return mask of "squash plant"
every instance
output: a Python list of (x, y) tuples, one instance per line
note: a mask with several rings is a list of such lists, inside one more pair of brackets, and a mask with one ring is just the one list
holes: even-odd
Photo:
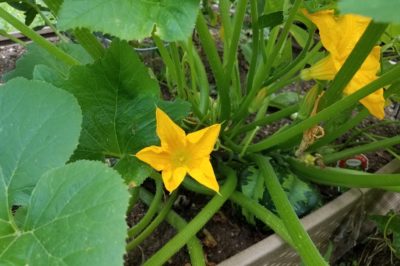
[[(354, 0), (347, 0), (337, 6), (335, 1), (218, 0), (214, 11), (212, 1), (188, 0), (129, 1), (125, 0), (105, 1), (57, 0), (27, 1), (41, 16), (43, 7), (57, 19), (57, 25), (50, 25), (61, 40), (55, 44), (45, 39), (1, 7), (0, 17), (33, 41), (13, 71), (5, 75), (6, 84), (0, 87), (0, 181), (0, 264), (65, 265), (122, 265), (124, 253), (137, 247), (165, 218), (179, 232), (147, 261), (144, 265), (161, 265), (186, 244), (193, 265), (205, 265), (205, 256), (196, 234), (227, 200), (234, 202), (249, 221), (260, 220), (276, 232), (296, 250), (306, 265), (328, 265), (300, 223), (294, 208), (310, 199), (312, 182), (349, 187), (369, 187), (399, 190), (400, 174), (371, 174), (327, 166), (338, 159), (400, 143), (398, 136), (334, 152), (328, 145), (371, 114), (382, 120), (385, 100), (399, 92), (400, 65), (380, 69), (381, 54), (390, 51), (390, 43), (382, 48), (378, 45), (390, 19), (381, 15), (391, 11), (382, 2), (370, 0), (379, 6), (379, 12), (371, 12), (367, 7), (359, 12), (374, 18), (345, 13), (357, 11), (361, 4)], [(181, 186), (211, 198), (201, 211), (190, 221), (186, 221), (171, 209)], [(159, 79), (144, 64), (129, 42), (151, 37), (167, 70)], [(289, 104), (282, 101), (288, 94), (278, 94), (283, 87), (301, 79), (316, 79), (316, 85), (303, 96), (294, 94)], [(139, 223), (127, 229), (125, 215), (139, 199), (150, 207)], [(289, 117), (291, 122), (270, 136), (260, 139), (256, 137), (260, 128)], [(244, 80), (240, 77), (238, 59), (239, 46), (246, 53), (249, 67)], [(246, 47), (241, 41), (245, 21), (250, 21), (251, 36)], [(141, 185), (148, 177), (155, 183), (154, 195)], [(97, 36), (108, 36), (111, 46), (105, 49)], [(292, 49), (294, 39), (302, 50), (294, 56)], [(174, 100), (164, 101), (161, 91), (170, 93)], [(171, 195), (163, 202), (163, 183)], [(220, 30), (211, 32), (209, 24), (216, 21)], [(264, 196), (272, 199), (273, 204), (262, 204)], [(287, 178), (278, 178), (284, 170)], [(318, 27), (320, 38), (314, 38)], [(13, 0), (1, 1), (14, 4)]]
[(67, 264), (82, 265), (90, 261), (99, 265), (122, 264), (122, 256), (124, 252), (124, 245), (114, 240), (124, 238), (126, 233), (125, 212), (128, 205), (129, 196), (125, 185), (117, 172), (99, 162), (83, 160), (67, 163), (78, 143), (82, 120), (82, 114), (77, 101), (71, 94), (50, 84), (39, 81), (29, 81), (20, 77), (9, 82), (1, 88), (1, 165), (0, 177), (1, 185), (0, 231), (1, 235), (1, 265), (21, 265), (25, 264), (44, 265), (54, 265)]

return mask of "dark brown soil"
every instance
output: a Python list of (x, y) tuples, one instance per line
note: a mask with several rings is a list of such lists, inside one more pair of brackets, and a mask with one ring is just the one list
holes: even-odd
[(11, 70), (15, 67), (15, 63), (18, 58), (22, 55), (25, 50), (25, 49), (18, 45), (7, 45), (9, 46), (0, 47), (0, 83), (4, 82), (3, 79), (3, 75), (7, 72)]
[[(254, 227), (247, 224), (237, 215), (235, 209), (230, 203), (226, 203), (221, 209), (206, 225), (197, 235), (203, 245), (208, 265), (213, 265), (231, 256), (253, 244), (263, 239), (266, 235), (270, 233), (263, 228)], [(171, 238), (177, 233), (171, 226), (164, 222), (155, 230), (153, 234), (142, 243), (140, 247), (129, 253), (125, 265), (134, 266), (141, 265), (142, 261), (148, 258), (159, 249)], [(186, 191), (182, 191), (186, 201), (184, 206), (175, 206), (175, 211), (188, 221), (195, 216), (209, 199), (209, 197), (194, 194)], [(169, 260), (168, 265), (190, 265), (190, 260), (185, 247)], [(130, 221), (137, 220), (144, 215), (146, 208), (142, 203), (138, 203), (135, 207), (131, 214), (128, 218)]]

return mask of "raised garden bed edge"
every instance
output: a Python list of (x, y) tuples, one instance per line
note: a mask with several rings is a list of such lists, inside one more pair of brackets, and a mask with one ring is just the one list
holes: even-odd
[[(371, 223), (366, 220), (366, 213), (381, 214), (385, 214), (391, 210), (400, 210), (400, 193), (386, 191), (375, 189), (357, 189), (355, 188), (348, 191), (301, 219), (304, 226), (322, 253), (326, 251), (334, 233), (339, 231), (342, 234), (350, 233), (339, 240), (333, 245), (338, 246), (344, 243), (353, 242), (355, 244), (360, 232), (366, 231), (366, 227), (371, 228)], [(255, 266), (269, 266), (300, 265), (300, 258), (289, 245), (288, 246), (278, 235), (274, 234), (244, 250), (218, 264), (220, 266), (244, 265)], [(391, 173), (400, 172), (400, 161), (395, 159), (376, 172), (379, 173)], [(364, 228), (357, 228), (357, 224), (363, 227)], [(342, 249), (340, 253), (347, 251)]]

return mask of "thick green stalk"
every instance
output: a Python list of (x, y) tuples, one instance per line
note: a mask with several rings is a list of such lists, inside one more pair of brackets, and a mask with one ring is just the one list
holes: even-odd
[(137, 202), (139, 198), (139, 188), (137, 187), (135, 187), (129, 190), (129, 191), (131, 195), (128, 208), (127, 211), (127, 213), (130, 213), (134, 207)]
[(127, 244), (126, 249), (128, 251), (132, 250), (135, 248), (147, 238), (161, 223), (165, 218), (170, 210), (177, 197), (177, 193), (175, 192), (170, 195), (170, 196), (164, 205), (164, 206), (152, 222), (148, 225), (144, 231)]
[(268, 35), (268, 40), (266, 44), (264, 38), (260, 38), (260, 47), (264, 48), (262, 50), (261, 48), (262, 56), (262, 62), (264, 65), (268, 63), (268, 60), (273, 51), (273, 49), (280, 33), (280, 27), (276, 26), (277, 27), (272, 28)]
[(199, 118), (201, 121), (206, 114), (208, 110), (209, 92), (209, 87), (206, 72), (205, 74), (204, 66), (199, 58), (199, 56), (193, 46), (193, 42), (190, 37), (187, 42), (181, 42), (180, 45), (184, 50), (186, 54), (187, 62), (189, 63), (190, 71), (190, 75), (191, 91), (187, 92), (188, 98), (192, 98), (192, 106), (198, 108)]
[(231, 136), (231, 139), (239, 134), (252, 130), (256, 127), (265, 125), (289, 116), (298, 110), (299, 106), (300, 105), (296, 104), (285, 108), (277, 112), (267, 115), (260, 119), (243, 126), (239, 127), (235, 127), (232, 131)]
[[(288, 234), (286, 229), (279, 217), (254, 200), (249, 198), (242, 193), (235, 190), (231, 195), (229, 199), (236, 204), (247, 210), (256, 217), (267, 226), (271, 228), (275, 232), (284, 240), (294, 248), (293, 242)], [(187, 189), (196, 193), (207, 195), (212, 195), (215, 193), (213, 191), (197, 183), (193, 180), (189, 179), (185, 179), (183, 186)]]
[(29, 1), (24, 1), (24, 3), (26, 3), (36, 10), (35, 11), (40, 15), (40, 16), (48, 27), (50, 27), (53, 32), (59, 37), (61, 41), (66, 42), (70, 41), (67, 38), (59, 32), (59, 31), (53, 24), (46, 15), (44, 15), (42, 11), (38, 6), (36, 3)]
[(88, 29), (84, 28), (79, 28), (74, 30), (74, 35), (75, 37), (82, 46), (91, 56), (94, 60), (97, 60), (104, 56), (105, 50), (101, 43), (98, 40)]
[(239, 65), (237, 64), (235, 64), (234, 69), (231, 75), (231, 84), (230, 91), (231, 101), (231, 105), (232, 109), (237, 109), (241, 101), (243, 93), (242, 90), (241, 79)]
[[(315, 150), (326, 145), (330, 143), (345, 133), (352, 128), (353, 128), (358, 125), (361, 121), (369, 115), (369, 111), (365, 108), (363, 108), (357, 115), (344, 124), (338, 127), (332, 132), (330, 132), (327, 134), (321, 139), (316, 142), (311, 146), (309, 150)], [(384, 93), (384, 97), (387, 98), (391, 96), (392, 95), (397, 93), (400, 87), (400, 82), (396, 82), (386, 89)], [(362, 129), (367, 131), (367, 128)]]
[(372, 49), (376, 44), (385, 30), (388, 24), (381, 24), (371, 21), (364, 33), (359, 40), (351, 53), (344, 64), (340, 69), (329, 88), (326, 92), (321, 100), (321, 107), (328, 106), (337, 101), (341, 97), (343, 90), (361, 66), (369, 54)]
[(281, 219), (273, 213), (257, 202), (247, 197), (243, 194), (237, 191), (236, 191), (230, 196), (230, 200), (243, 208), (247, 210), (267, 226), (269, 227), (276, 233), (285, 241), (294, 248), (297, 249), (287, 230)]
[(295, 17), (302, 2), (302, 0), (295, 0), (295, 1), (291, 9), (287, 20), (285, 23), (281, 33), (275, 46), (273, 51), (267, 59), (266, 63), (261, 65), (255, 75), (251, 89), (245, 97), (238, 111), (237, 111), (233, 120), (235, 121), (240, 120), (245, 117), (248, 113), (248, 108), (258, 91), (261, 87), (265, 79), (268, 78), (270, 70), (284, 43), (285, 42)]
[[(300, 78), (296, 77), (295, 77), (291, 79), (282, 79), (274, 83), (269, 87), (267, 87), (266, 92), (266, 97), (267, 97), (276, 91), (286, 86), (295, 82)], [(234, 132), (238, 130), (243, 131), (244, 128), (246, 128), (245, 132), (250, 124), (247, 125), (243, 125), (244, 120), (243, 119), (239, 121), (235, 121), (235, 124), (232, 131), (230, 132)], [(255, 122), (254, 120), (251, 124), (256, 123), (259, 119), (261, 122), (263, 118), (260, 118), (256, 117)], [(265, 123), (263, 122), (263, 124), (270, 123), (269, 118)], [(261, 110), (258, 110), (259, 115)]]
[(249, 132), (248, 133), (243, 140), (241, 144), (242, 144), (242, 148), (239, 154), (239, 158), (242, 159), (245, 154), (248, 147), (253, 140), (257, 133), (260, 128), (257, 126), (253, 131)]
[(304, 47), (297, 57), (285, 67), (275, 73), (274, 73), (272, 77), (266, 81), (264, 85), (268, 85), (277, 80), (282, 78), (289, 77), (300, 70), (300, 69), (304, 68), (304, 66), (310, 59), (312, 57), (319, 51), (322, 45), (319, 41), (309, 52), (309, 49), (313, 42), (314, 34), (315, 31), (312, 27), (310, 30), (309, 28), (308, 38), (306, 43)]
[[(318, 43), (305, 57), (296, 64), (293, 64), (293, 68), (289, 69), (287, 69), (286, 73), (280, 78), (270, 85), (268, 84), (267, 95), (270, 95), (280, 89), (284, 88), (285, 86), (294, 82), (300, 78), (297, 74), (299, 70), (303, 69), (304, 67), (310, 59), (312, 57), (318, 52), (322, 45), (321, 43)], [(274, 80), (275, 75), (272, 80)], [(294, 77), (292, 76), (297, 75)], [(266, 83), (269, 82), (268, 80)]]
[(328, 164), (336, 161), (340, 159), (348, 158), (351, 156), (362, 153), (366, 153), (368, 152), (386, 148), (400, 143), (400, 136), (397, 136), (393, 137), (378, 141), (375, 141), (371, 143), (343, 150), (335, 153), (329, 154), (324, 155), (323, 160), (326, 164)]
[(400, 76), (400, 65), (397, 65), (377, 79), (351, 95), (345, 97), (319, 112), (314, 116), (308, 118), (292, 127), (277, 133), (264, 140), (249, 146), (248, 151), (251, 152), (255, 152), (267, 149), (287, 141), (293, 137), (303, 134), (304, 131), (324, 120), (330, 119), (334, 117), (339, 113), (353, 106), (361, 99), (379, 89), (398, 80)]
[(64, 62), (69, 65), (79, 65), (80, 62), (63, 51), (55, 46), (54, 44), (44, 38), (33, 30), (28, 27), (10, 14), (2, 8), (0, 6), (0, 17), (20, 31), (22, 34), (29, 38), (40, 46), (45, 49), (51, 54), (58, 59)]
[(211, 35), (208, 28), (207, 23), (203, 15), (200, 13), (198, 16), (196, 24), (196, 29), (205, 52), (208, 60), (210, 64), (211, 69), (217, 82), (222, 83), (223, 77), (223, 69), (221, 61), (217, 51), (217, 49), (212, 36)]
[(165, 47), (163, 42), (157, 35), (153, 34), (152, 36), (154, 43), (155, 43), (162, 58), (164, 63), (166, 66), (173, 79), (173, 82), (178, 83), (178, 75), (176, 71), (175, 65), (166, 47)]
[(208, 61), (210, 65), (211, 70), (216, 81), (217, 90), (220, 103), (220, 110), (221, 117), (220, 121), (223, 121), (230, 116), (231, 109), (230, 102), (229, 88), (229, 84), (225, 84), (226, 80), (223, 67), (218, 53), (213, 38), (210, 33), (204, 16), (200, 13), (197, 18), (196, 27), (199, 37)]
[(390, 86), (390, 87), (385, 90), (384, 94), (385, 98), (386, 98), (392, 95), (399, 94), (400, 92), (400, 82), (396, 82), (394, 83)]
[(372, 174), (354, 170), (329, 167), (322, 168), (308, 165), (293, 158), (288, 159), (291, 170), (303, 178), (317, 183), (335, 186), (371, 188), (394, 187), (400, 187), (400, 174)]
[(200, 212), (196, 217), (191, 220), (185, 228), (176, 235), (165, 245), (144, 264), (144, 266), (163, 265), (167, 260), (184, 246), (186, 242), (192, 238), (212, 217), (222, 206), (224, 203), (230, 196), (233, 192), (236, 186), (237, 182), (237, 178), (236, 173), (230, 169), (225, 172), (227, 172), (227, 179), (223, 186), (222, 186), (220, 190), (220, 194), (215, 195), (209, 202)]
[(196, 50), (193, 45), (193, 41), (190, 37), (187, 43), (181, 43), (181, 45), (185, 50), (188, 56), (188, 60), (190, 65), (190, 69), (192, 77), (193, 77), (191, 82), (197, 81), (199, 89), (200, 94), (198, 107), (201, 114), (200, 120), (207, 114), (209, 106), (209, 85), (205, 68)]
[(140, 221), (134, 226), (128, 230), (128, 235), (129, 237), (133, 237), (137, 235), (139, 233), (150, 223), (158, 209), (159, 205), (160, 205), (163, 193), (161, 177), (155, 179), (156, 187), (156, 192), (154, 198), (149, 207), (149, 208), (146, 213)]
[[(187, 243), (187, 247), (190, 257), (192, 266), (205, 266), (205, 256), (200, 242), (195, 235)], [(172, 210), (170, 210), (166, 217), (166, 221), (179, 232), (183, 230), (187, 226), (187, 222), (180, 216)], [(149, 205), (153, 200), (153, 196), (148, 191), (141, 187), (140, 192), (140, 198), (145, 204)], [(161, 211), (164, 207), (164, 205), (158, 205), (158, 211)]]
[(345, 147), (352, 146), (350, 145), (355, 145), (368, 144), (368, 142), (364, 141), (361, 144), (360, 141), (355, 140), (357, 137), (358, 136), (362, 134), (366, 134), (364, 132), (377, 127), (384, 126), (388, 124), (399, 124), (400, 122), (400, 121), (394, 121), (386, 120), (379, 123), (376, 123), (366, 127), (362, 128), (362, 130), (356, 128), (353, 133), (349, 135), (344, 143), (334, 146), (337, 147), (339, 149)]
[(183, 99), (187, 99), (188, 96), (186, 95), (185, 86), (186, 88), (185, 81), (185, 74), (183, 71), (182, 64), (179, 53), (176, 43), (170, 43), (170, 49), (173, 63), (174, 61), (175, 70), (177, 78), (177, 85), (178, 95)]
[(261, 173), (264, 177), (266, 186), (269, 192), (279, 214), (294, 244), (297, 248), (297, 250), (305, 265), (328, 265), (328, 264), (321, 255), (302, 225), (284, 191), (276, 175), (272, 166), (269, 161), (269, 159), (260, 155), (254, 155), (252, 157), (258, 166)]
[(232, 31), (232, 24), (230, 16), (230, 11), (231, 1), (229, 0), (221, 0), (219, 1), (220, 11), (221, 21), (223, 29), (224, 43), (224, 60), (227, 55), (227, 53), (229, 45), (229, 40), (231, 39)]
[(235, 12), (235, 14), (233, 30), (230, 42), (228, 53), (227, 60), (225, 63), (225, 67), (224, 76), (226, 80), (224, 83), (225, 86), (229, 87), (230, 80), (237, 56), (238, 42), (239, 44), (240, 35), (243, 24), (247, 4), (247, 0), (238, 0), (238, 3)]
[(258, 1), (256, 0), (250, 0), (251, 13), (252, 29), (252, 55), (248, 73), (247, 76), (247, 91), (250, 91), (252, 85), (255, 72), (258, 60), (260, 39), (260, 32), (258, 22)]
[(365, 108), (364, 108), (359, 112), (358, 112), (356, 116), (352, 118), (348, 121), (327, 134), (321, 139), (316, 142), (311, 146), (309, 150), (315, 150), (326, 145), (330, 143), (336, 139), (341, 136), (349, 130), (360, 124), (362, 120), (363, 120), (369, 115), (369, 111)]
[(6, 31), (2, 29), (0, 29), (0, 35), (5, 37), (18, 44), (24, 47), (28, 44), (23, 41), (8, 33)]
[(266, 95), (271, 95), (281, 89), (285, 87), (298, 81), (300, 77), (296, 76), (291, 78), (288, 76), (288, 78), (285, 78), (278, 80), (269, 86), (268, 86), (266, 91)]
[[(395, 159), (400, 160), (400, 155), (398, 154), (390, 148), (386, 148), (385, 150), (392, 155)], [(372, 141), (377, 141), (377, 138), (368, 133), (364, 132), (363, 133), (364, 137), (365, 136)]]

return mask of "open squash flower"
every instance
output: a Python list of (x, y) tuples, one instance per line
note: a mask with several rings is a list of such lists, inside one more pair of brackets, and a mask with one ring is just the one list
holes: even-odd
[[(305, 80), (313, 79), (326, 80), (332, 80), (343, 65), (370, 22), (370, 18), (350, 14), (346, 15), (336, 16), (333, 10), (325, 10), (311, 14), (304, 10), (303, 13), (316, 25), (319, 30), (320, 37), (323, 45), (330, 54), (319, 61), (309, 68), (302, 71), (300, 76)], [(344, 94), (348, 95), (353, 93), (376, 79), (376, 75), (380, 68), (380, 46), (375, 46), (370, 53), (344, 90)], [(380, 89), (360, 100), (361, 103), (368, 109), (371, 114), (380, 119), (384, 119), (384, 107), (385, 101), (383, 95), (383, 89)]]
[(162, 179), (167, 190), (171, 192), (177, 188), (182, 182), (187, 173), (197, 181), (203, 185), (217, 192), (219, 191), (219, 186), (214, 173), (210, 160), (210, 156), (219, 134), (220, 130), (220, 124), (216, 124), (198, 131), (186, 135), (183, 129), (174, 123), (161, 109), (157, 108), (156, 111), (157, 133), (161, 142), (161, 146), (153, 146), (147, 147), (139, 151), (136, 155), (137, 158), (148, 164), (158, 171), (162, 171)]

